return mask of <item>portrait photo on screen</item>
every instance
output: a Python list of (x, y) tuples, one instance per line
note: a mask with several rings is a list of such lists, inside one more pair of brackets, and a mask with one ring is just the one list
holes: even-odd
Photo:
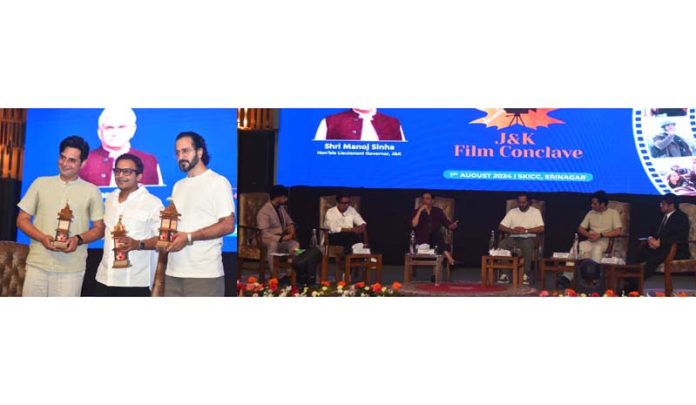
[[(56, 175), (59, 143), (68, 136), (77, 135), (85, 139), (90, 147), (89, 155), (79, 173), (80, 178), (98, 186), (104, 198), (116, 188), (113, 170), (116, 159), (126, 153), (137, 156), (144, 163), (140, 184), (144, 186), (166, 206), (175, 183), (187, 176), (179, 167), (175, 152), (175, 139), (179, 133), (189, 131), (197, 132), (205, 139), (210, 157), (207, 167), (225, 177), (232, 186), (232, 197), (236, 201), (237, 167), (237, 109), (142, 109), (116, 106), (96, 109), (28, 109), (27, 116), (24, 171), (22, 186), (22, 195), (37, 177)], [(236, 251), (236, 228), (234, 233), (223, 238), (223, 252)], [(20, 230), (17, 240), (26, 243), (29, 239)], [(101, 242), (93, 242), (89, 248), (101, 248)]]
[(322, 119), (316, 131), (314, 141), (335, 140), (362, 141), (395, 141), (400, 142), (406, 140), (400, 122), (398, 118), (383, 113), (374, 108), (354, 108), (347, 110), (329, 115)]

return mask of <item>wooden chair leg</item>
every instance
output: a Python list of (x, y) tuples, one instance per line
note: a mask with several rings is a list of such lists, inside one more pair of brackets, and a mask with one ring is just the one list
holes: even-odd
[(666, 264), (664, 267), (665, 295), (670, 297), (673, 293), (673, 288), (671, 270)]

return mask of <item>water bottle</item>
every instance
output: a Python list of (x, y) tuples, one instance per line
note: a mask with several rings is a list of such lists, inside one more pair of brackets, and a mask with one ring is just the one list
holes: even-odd
[(312, 235), (310, 241), (310, 248), (314, 248), (318, 246), (318, 241), (316, 231), (317, 230), (313, 228), (312, 231)]
[(415, 231), (412, 230), (410, 234), (409, 251), (411, 254), (415, 254), (416, 252), (416, 246), (415, 235)]
[(488, 250), (489, 252), (493, 250), (495, 247), (495, 231), (493, 230), (491, 230), (491, 235), (488, 244)]
[(571, 254), (571, 258), (576, 259), (580, 258), (579, 257), (579, 238), (578, 233), (574, 233), (574, 241)]

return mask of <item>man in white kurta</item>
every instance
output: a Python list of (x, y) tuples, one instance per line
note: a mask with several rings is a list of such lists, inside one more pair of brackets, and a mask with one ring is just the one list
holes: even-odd
[[(146, 188), (140, 184), (144, 167), (142, 160), (136, 155), (124, 154), (116, 159), (113, 175), (118, 188), (109, 194), (106, 199), (104, 220), (106, 229), (104, 241), (104, 252), (96, 276), (95, 296), (149, 296), (156, 265), (156, 255), (154, 249), (156, 244), (160, 222), (160, 213), (164, 208), (160, 199), (150, 194)], [(114, 247), (116, 246), (128, 253), (129, 267), (121, 268), (113, 268), (115, 256)], [(113, 232), (119, 222), (124, 226), (127, 234), (116, 241), (113, 237)]]

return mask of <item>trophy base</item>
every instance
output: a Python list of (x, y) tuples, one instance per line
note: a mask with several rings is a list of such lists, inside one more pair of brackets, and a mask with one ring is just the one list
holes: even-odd
[(58, 249), (66, 249), (68, 245), (68, 243), (66, 242), (54, 241), (53, 244), (54, 247)]
[(129, 260), (117, 260), (113, 262), (112, 268), (126, 268), (131, 266)]
[(158, 240), (156, 244), (156, 248), (166, 248), (169, 246), (171, 242), (167, 241), (162, 241)]

